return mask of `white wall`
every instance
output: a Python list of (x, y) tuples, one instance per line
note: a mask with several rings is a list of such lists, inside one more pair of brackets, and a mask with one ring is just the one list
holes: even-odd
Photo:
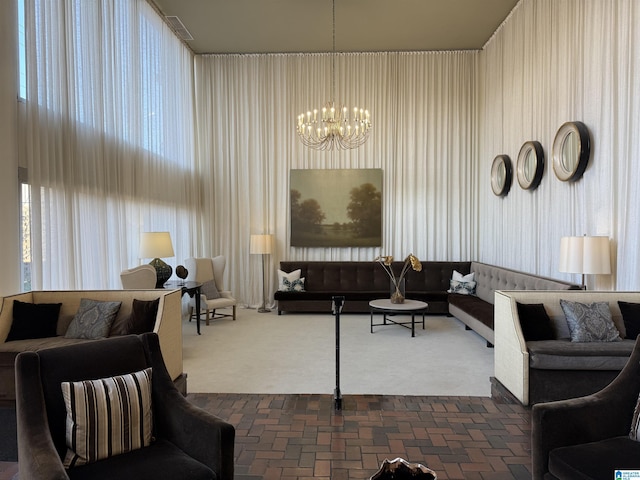
[(0, 224), (0, 263), (2, 270), (0, 277), (0, 296), (19, 292), (20, 284), (19, 205), (17, 123), (17, 50), (16, 7), (14, 1), (1, 1), (0, 6), (0, 74)]
[[(579, 282), (579, 276), (558, 273), (559, 238), (568, 235), (609, 235), (613, 242), (614, 275), (588, 278), (588, 288), (640, 289), (640, 215), (637, 206), (640, 202), (640, 41), (640, 3), (634, 0), (522, 0), (480, 55), (479, 190), (479, 259), (486, 262)], [(507, 198), (495, 197), (490, 188), (490, 169), (494, 156), (507, 153), (515, 164), (520, 147), (528, 140), (539, 140), (545, 149), (546, 165), (541, 185), (534, 192), (522, 190), (515, 179)], [(583, 178), (575, 183), (561, 183), (552, 171), (551, 147), (557, 130), (565, 121), (583, 121), (590, 129), (592, 140), (592, 157)]]

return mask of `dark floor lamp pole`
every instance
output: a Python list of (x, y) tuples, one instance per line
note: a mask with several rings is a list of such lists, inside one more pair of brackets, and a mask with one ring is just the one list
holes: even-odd
[(272, 239), (272, 235), (268, 234), (261, 235), (251, 235), (250, 242), (250, 254), (260, 254), (262, 257), (262, 306), (256, 310), (260, 313), (267, 313), (271, 311), (266, 306), (266, 291), (265, 268), (265, 255), (270, 254), (271, 253)]

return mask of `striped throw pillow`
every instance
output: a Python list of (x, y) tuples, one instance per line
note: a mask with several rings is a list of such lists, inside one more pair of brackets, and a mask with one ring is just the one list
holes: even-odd
[(62, 382), (61, 386), (67, 414), (66, 421), (66, 444), (68, 449), (63, 463), (66, 468), (87, 464), (106, 458), (150, 445), (152, 438), (151, 377), (152, 368), (147, 369), (129, 374), (88, 381)]
[(633, 440), (640, 442), (640, 395), (639, 395), (637, 403), (634, 410), (632, 423), (629, 437)]

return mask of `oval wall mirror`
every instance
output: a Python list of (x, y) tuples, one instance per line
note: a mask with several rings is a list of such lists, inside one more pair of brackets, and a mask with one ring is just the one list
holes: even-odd
[(544, 152), (541, 144), (537, 141), (528, 141), (522, 146), (518, 155), (516, 172), (518, 182), (521, 188), (527, 190), (534, 190), (539, 186), (544, 172)]
[(591, 144), (590, 135), (588, 129), (584, 123), (577, 121), (572, 122), (567, 122), (560, 127), (555, 137), (552, 150), (554, 171), (558, 179), (562, 181), (569, 181), (573, 182), (580, 179), (587, 167), (590, 156)]
[(491, 169), (491, 187), (494, 194), (498, 196), (505, 196), (508, 194), (512, 181), (512, 167), (510, 158), (506, 155), (499, 155), (494, 158)]

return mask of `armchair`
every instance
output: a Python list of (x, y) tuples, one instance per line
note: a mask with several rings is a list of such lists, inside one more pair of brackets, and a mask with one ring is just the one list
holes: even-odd
[[(224, 290), (223, 277), (226, 264), (226, 258), (221, 255), (211, 258), (186, 258), (185, 265), (188, 271), (187, 281), (194, 281), (202, 283), (201, 309), (206, 311), (205, 320), (207, 326), (209, 324), (210, 319), (231, 316), (235, 321), (236, 317), (236, 300), (229, 291)], [(217, 309), (232, 307), (232, 314), (216, 313)], [(190, 306), (192, 313), (195, 308), (195, 299), (190, 299)]]
[(552, 402), (535, 404), (532, 408), (532, 468), (534, 480), (571, 479), (595, 479), (614, 478), (614, 470), (640, 470), (640, 442), (630, 439), (629, 435), (634, 411), (640, 392), (640, 336), (636, 341), (633, 352), (626, 365), (617, 377), (606, 387), (598, 392), (584, 397)]
[(157, 274), (155, 268), (147, 263), (139, 266), (128, 269), (121, 272), (120, 276), (123, 289), (129, 290), (132, 289), (154, 289), (157, 281)]
[[(19, 467), (20, 477), (27, 479), (180, 479), (219, 479), (232, 480), (234, 473), (234, 446), (235, 430), (233, 426), (189, 403), (176, 389), (165, 368), (156, 333), (148, 333), (140, 336), (132, 335), (19, 354), (16, 360), (16, 405)], [(64, 469), (62, 461), (66, 451), (66, 410), (60, 382), (103, 378), (137, 371), (152, 367), (151, 394), (154, 441), (148, 446), (83, 465)]]

